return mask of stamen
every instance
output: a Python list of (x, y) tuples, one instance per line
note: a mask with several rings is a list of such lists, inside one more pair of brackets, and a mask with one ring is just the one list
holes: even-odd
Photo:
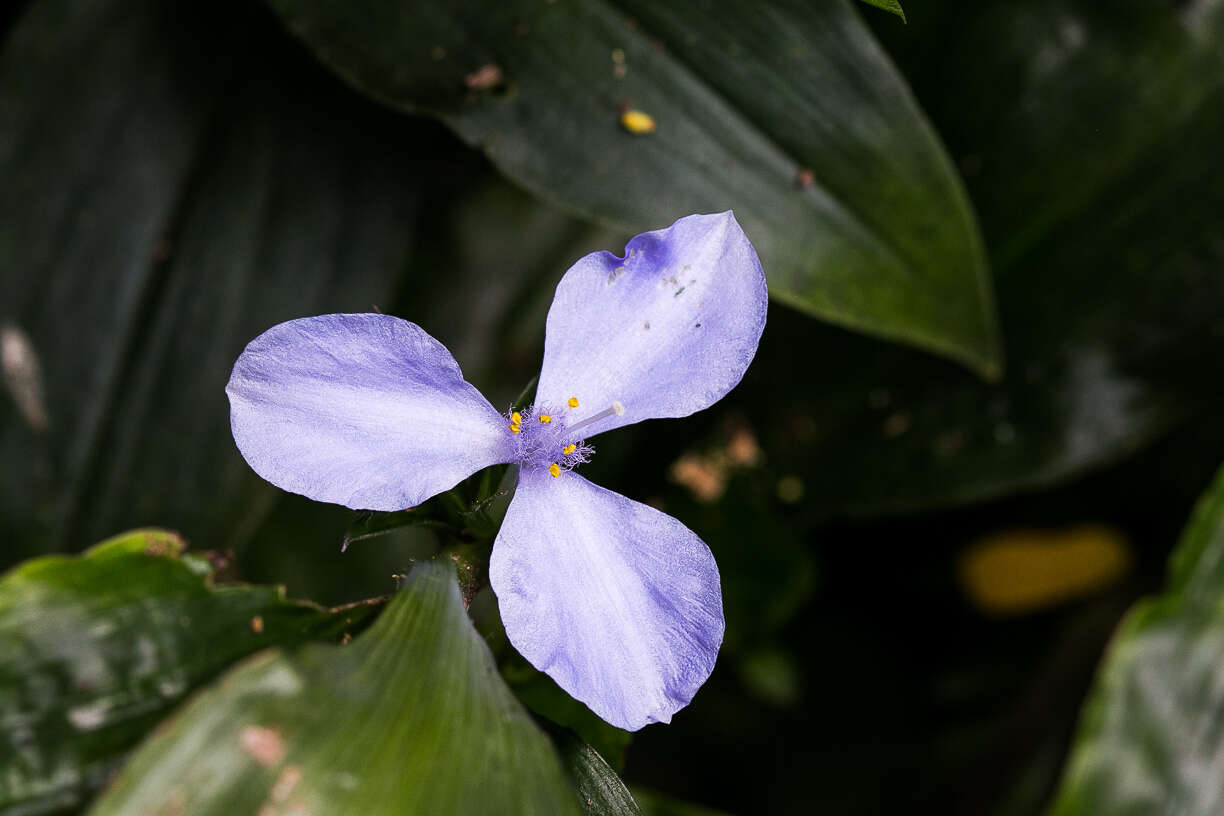
[(562, 448), (562, 453), (567, 456), (573, 453), (576, 449), (576, 444), (572, 443)]
[(553, 463), (549, 466), (548, 471), (553, 478), (558, 478), (561, 472), (561, 469), (557, 463)]
[(539, 415), (539, 421), (542, 423), (547, 424), (551, 423), (552, 419), (551, 415), (544, 414)]
[(522, 420), (521, 414), (518, 412), (513, 412), (510, 417), (512, 425), (520, 425)]
[(511, 424), (507, 427), (515, 434), (519, 434), (521, 431), (520, 425), (516, 424)]
[(577, 398), (573, 396), (571, 396), (568, 401), (569, 408), (575, 408), (579, 407), (579, 402)]
[(576, 431), (582, 428), (590, 425), (614, 414), (617, 416), (623, 416), (625, 412), (625, 407), (620, 401), (613, 401), (610, 407), (568, 428), (569, 431)]

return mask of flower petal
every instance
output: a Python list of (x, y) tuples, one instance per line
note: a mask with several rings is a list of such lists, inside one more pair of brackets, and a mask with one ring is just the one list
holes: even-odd
[(572, 396), (581, 403), (573, 418), (579, 422), (619, 401), (625, 408), (623, 416), (611, 415), (593, 424), (586, 436), (650, 418), (687, 416), (716, 402), (739, 382), (755, 353), (765, 322), (768, 296), (764, 274), (756, 253), (731, 212), (683, 217), (667, 229), (640, 234), (628, 243), (623, 260), (608, 252), (591, 253), (574, 264), (560, 282), (548, 316), (545, 355), (537, 393), (537, 404), (560, 410)]
[(712, 671), (724, 631), (720, 583), (714, 558), (703, 542), (675, 518), (600, 487), (571, 472), (554, 479), (545, 471), (525, 468), (491, 555), (490, 579), (510, 641), (524, 657), (606, 721), (633, 731), (653, 722), (669, 722), (672, 714), (687, 704)]
[(236, 363), (226, 390), (230, 400), (232, 433), (242, 455), (260, 476), (286, 490), (355, 509), (396, 510), (410, 507), (453, 486), (478, 469), (513, 458), (503, 418), (474, 387), (466, 382), (451, 353), (418, 326), (395, 317), (378, 314), (336, 314), (295, 320), (277, 325), (250, 342)]

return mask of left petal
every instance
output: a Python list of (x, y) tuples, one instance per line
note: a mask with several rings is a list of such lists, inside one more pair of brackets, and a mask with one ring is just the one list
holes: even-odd
[(530, 663), (553, 678), (562, 688), (611, 724), (634, 731), (652, 722), (669, 722), (673, 713), (687, 705), (713, 668), (725, 629), (717, 564), (706, 545), (680, 522), (662, 512), (595, 485), (570, 471), (555, 479), (545, 471), (524, 469), (490, 560), (490, 580), (510, 642)]
[(730, 211), (719, 214), (685, 216), (668, 228), (638, 235), (629, 242), (623, 259), (605, 251), (589, 254), (571, 266), (558, 286), (547, 320), (546, 347), (535, 404), (561, 411), (572, 396), (581, 404), (572, 417), (578, 422), (619, 402), (624, 415), (611, 415), (592, 424), (587, 436), (650, 418), (686, 416), (715, 403), (739, 382), (755, 353), (765, 323), (768, 295), (764, 273), (754, 249)]
[(415, 324), (383, 314), (334, 314), (288, 321), (269, 329), (250, 343), (237, 360), (226, 389), (230, 400), (232, 434), (244, 458), (259, 475), (281, 488), (313, 499), (360, 509), (387, 511), (405, 509), (453, 486), (481, 468), (513, 459), (504, 419), (475, 388), (464, 380), (458, 365), (446, 348)]

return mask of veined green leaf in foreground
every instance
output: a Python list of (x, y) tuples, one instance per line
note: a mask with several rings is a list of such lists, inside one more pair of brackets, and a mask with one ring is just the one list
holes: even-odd
[(1224, 469), (1199, 504), (1172, 560), (1172, 577), (1164, 595), (1140, 602), (1130, 611), (1115, 636), (1085, 709), (1062, 785), (1050, 816), (1214, 816), (1224, 809), (1224, 686)]
[(284, 21), (323, 61), (363, 91), (398, 108), (438, 116), (525, 188), (631, 233), (665, 226), (686, 213), (734, 210), (762, 257), (774, 299), (840, 325), (939, 351), (991, 376), (1000, 373), (1001, 359), (989, 276), (976, 224), (957, 174), (908, 88), (848, 1), (809, 3), (793, 0), (658, 3), (590, 0), (406, 4), (384, 0), (271, 0)]
[(581, 812), (553, 744), (500, 679), (492, 655), (467, 618), (452, 567), (444, 562), (423, 562), (413, 567), (399, 593), (366, 633), (346, 647), (310, 645), (293, 652), (268, 652), (252, 659), (203, 692), (145, 744), (93, 810), (94, 814), (160, 813), (188, 807), (194, 815), (248, 813), (389, 814), (561, 814)]
[(175, 534), (157, 530), (140, 530), (111, 539), (76, 557), (47, 557), (26, 562), (0, 577), (0, 780), (0, 813), (49, 814), (79, 809), (117, 768), (129, 751), (180, 699), (239, 659), (268, 646), (335, 638), (362, 625), (374, 609), (370, 605), (331, 611), (309, 604), (285, 600), (281, 589), (237, 584), (212, 586), (212, 566), (204, 557), (183, 553), (184, 543)]

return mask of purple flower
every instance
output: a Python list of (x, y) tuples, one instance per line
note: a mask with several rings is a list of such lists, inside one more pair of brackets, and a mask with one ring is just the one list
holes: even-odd
[(380, 314), (328, 315), (283, 322), (252, 341), (238, 359), (227, 387), (234, 440), (252, 468), (271, 483), (314, 499), (361, 509), (392, 511), (414, 506), (487, 466), (509, 462), (520, 466), (518, 486), (494, 545), (489, 572), (508, 637), (523, 656), (606, 721), (629, 730), (664, 721), (688, 703), (712, 670), (724, 631), (719, 573), (710, 551), (696, 535), (671, 516), (595, 485), (571, 470), (593, 454), (586, 438), (649, 418), (684, 417), (715, 403), (738, 383), (754, 355), (766, 318), (767, 285), (757, 255), (731, 213), (683, 217), (669, 228), (639, 235), (630, 241), (624, 258), (600, 251), (578, 260), (559, 283), (548, 317), (544, 360), (533, 407), (502, 415), (465, 379), (450, 352), (415, 324)]

